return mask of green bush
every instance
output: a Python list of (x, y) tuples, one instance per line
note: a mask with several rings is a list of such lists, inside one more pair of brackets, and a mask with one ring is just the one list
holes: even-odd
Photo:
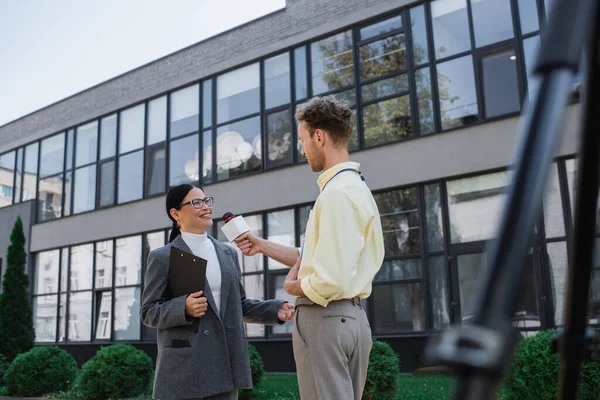
[(8, 248), (6, 260), (7, 264), (2, 284), (4, 289), (0, 296), (0, 353), (5, 355), (11, 362), (18, 354), (26, 352), (33, 348), (35, 337), (31, 304), (28, 291), (29, 285), (29, 279), (26, 273), (26, 262), (25, 239), (22, 220), (18, 216), (10, 237), (11, 244)]
[(247, 400), (252, 398), (252, 394), (256, 391), (265, 372), (264, 369), (262, 359), (259, 353), (253, 345), (248, 344), (249, 359), (250, 363), (251, 373), (252, 379), (253, 389), (243, 389), (239, 391), (239, 400)]
[(393, 400), (396, 398), (397, 384), (397, 379), (399, 372), (400, 361), (397, 355), (391, 347), (385, 342), (374, 340), (369, 359), (369, 364), (367, 374), (367, 378), (363, 394), (363, 400)]
[(4, 377), (10, 366), (10, 363), (7, 357), (2, 354), (0, 354), (0, 386), (4, 386)]
[[(540, 332), (519, 342), (514, 352), (512, 361), (504, 381), (504, 400), (534, 400), (555, 399), (557, 394), (557, 385), (559, 376), (560, 362), (559, 355), (551, 351), (552, 339), (557, 332), (554, 329)], [(595, 400), (600, 399), (600, 361), (586, 362), (582, 364), (580, 383), (580, 400)]]
[(153, 372), (152, 359), (142, 351), (130, 345), (124, 344), (118, 344), (102, 348), (89, 360), (84, 364), (78, 382), (78, 391), (83, 398), (95, 400), (136, 397), (148, 392), (152, 380)]
[(11, 364), (4, 378), (7, 389), (10, 396), (31, 397), (38, 397), (52, 392), (68, 390), (69, 386), (75, 379), (77, 370), (77, 365), (75, 359), (70, 354), (65, 351), (53, 346), (44, 346), (40, 347), (36, 347), (25, 353), (19, 354)]

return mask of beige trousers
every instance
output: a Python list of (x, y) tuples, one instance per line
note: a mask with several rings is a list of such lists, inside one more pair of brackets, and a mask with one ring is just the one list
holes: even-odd
[(372, 345), (371, 330), (364, 309), (359, 301), (343, 300), (332, 302), (325, 307), (315, 304), (304, 296), (296, 301), (295, 323), (292, 338), (301, 400), (361, 400), (366, 379), (369, 357)]

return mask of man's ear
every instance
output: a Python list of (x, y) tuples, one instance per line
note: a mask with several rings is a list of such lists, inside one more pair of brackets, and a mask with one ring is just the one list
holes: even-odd
[(314, 135), (314, 137), (315, 141), (318, 146), (322, 146), (325, 144), (326, 138), (326, 133), (324, 130), (320, 129), (316, 129)]

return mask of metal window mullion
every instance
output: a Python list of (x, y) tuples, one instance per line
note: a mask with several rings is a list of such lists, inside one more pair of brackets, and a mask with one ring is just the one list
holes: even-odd
[(424, 294), (425, 312), (426, 326), (425, 331), (433, 331), (433, 316), (432, 303), (430, 300), (430, 290), (428, 256), (427, 258), (428, 250), (427, 222), (424, 189), (424, 185), (421, 184), (416, 186), (417, 202), (419, 209), (420, 230), (419, 234), (421, 243), (421, 269), (422, 273), (421, 277), (423, 286), (422, 291)]
[(213, 76), (212, 81), (212, 120), (211, 128), (212, 134), (212, 144), (211, 151), (212, 149), (211, 172), (212, 177), (211, 179), (211, 183), (217, 183), (217, 165), (216, 161), (217, 153), (217, 126), (216, 128), (217, 120), (217, 95), (218, 97), (217, 88), (217, 76)]
[(149, 157), (147, 157), (148, 147), (148, 114), (149, 106), (148, 102), (144, 102), (144, 118), (143, 149), (142, 182), (142, 199), (146, 198), (148, 197), (147, 193), (149, 184), (147, 181), (147, 176), (148, 168), (147, 163), (152, 159)]
[(354, 64), (353, 66), (354, 76), (355, 106), (357, 130), (357, 138), (358, 150), (364, 149), (364, 136), (362, 112), (361, 86), (360, 65), (359, 38), (359, 28), (355, 25), (349, 29), (351, 29), (352, 40), (353, 44), (352, 48)]
[(472, 0), (467, 0), (467, 14), (469, 26), (469, 32), (471, 44), (471, 53), (476, 95), (476, 102), (478, 107), (477, 120), (480, 121), (484, 120), (486, 115), (485, 111), (483, 82), (480, 62), (481, 60), (476, 47), (474, 28), (474, 21), (472, 13)]
[(120, 153), (121, 149), (120, 140), (121, 133), (120, 124), (121, 116), (121, 112), (118, 112), (116, 118), (116, 142), (115, 157), (114, 180), (113, 178), (114, 186), (114, 200), (112, 205), (116, 205), (119, 204), (118, 197), (119, 193), (118, 188), (119, 181), (120, 163), (121, 157)]
[(424, 10), (426, 27), (426, 33), (428, 45), (428, 54), (430, 69), (430, 81), (431, 91), (432, 109), (434, 124), (434, 133), (441, 132), (442, 128), (441, 119), (441, 115), (440, 100), (438, 88), (437, 69), (438, 63), (435, 56), (435, 44), (433, 32), (433, 22), (430, 4), (430, 2), (426, 2), (424, 5)]
[(110, 314), (111, 319), (110, 324), (111, 324), (110, 337), (110, 341), (113, 342), (115, 341), (115, 336), (114, 332), (115, 324), (114, 322), (115, 318), (115, 304), (116, 300), (115, 295), (116, 273), (116, 268), (117, 250), (116, 245), (117, 239), (112, 239), (113, 250), (112, 267), (111, 292), (111, 316)]
[(262, 153), (261, 160), (261, 172), (267, 170), (267, 163), (266, 156), (268, 153), (268, 138), (266, 126), (266, 119), (264, 115), (266, 99), (265, 76), (265, 59), (260, 59), (258, 63), (259, 65), (259, 86), (260, 84), (259, 93), (259, 124), (260, 130), (259, 135), (261, 138), (261, 149)]

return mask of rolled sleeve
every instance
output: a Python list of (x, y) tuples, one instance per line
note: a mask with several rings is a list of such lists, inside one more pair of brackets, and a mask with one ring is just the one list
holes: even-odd
[(301, 280), (301, 287), (304, 294), (308, 298), (315, 303), (325, 307), (329, 304), (330, 301), (326, 299), (321, 296), (314, 290), (310, 284), (310, 275)]

